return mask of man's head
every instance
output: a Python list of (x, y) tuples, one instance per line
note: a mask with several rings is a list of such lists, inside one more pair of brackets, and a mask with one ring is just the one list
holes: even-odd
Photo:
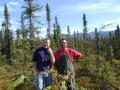
[(48, 48), (50, 47), (51, 41), (49, 38), (46, 38), (45, 40), (44, 38), (43, 47), (47, 49)]
[(63, 38), (64, 39), (60, 39), (60, 44), (62, 48), (66, 48), (67, 46), (67, 40)]

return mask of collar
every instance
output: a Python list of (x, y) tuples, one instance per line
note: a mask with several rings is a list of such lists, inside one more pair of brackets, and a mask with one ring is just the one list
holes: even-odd
[(60, 51), (65, 52), (66, 52), (70, 49), (67, 47), (65, 48), (60, 48)]

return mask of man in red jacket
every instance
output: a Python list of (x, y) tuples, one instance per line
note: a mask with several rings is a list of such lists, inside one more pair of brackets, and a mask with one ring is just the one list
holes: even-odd
[[(65, 53), (68, 52), (73, 62), (75, 59), (75, 58), (82, 59), (83, 58), (83, 54), (80, 52), (75, 50), (75, 49), (70, 48), (66, 47), (69, 46), (67, 44), (67, 40), (65, 39), (61, 39), (60, 42), (61, 48), (57, 51), (55, 53), (55, 63), (58, 63), (60, 59), (60, 56), (67, 54)], [(61, 63), (60, 62), (60, 64), (61, 64)]]
[(66, 82), (67, 84), (67, 90), (76, 90), (75, 87), (75, 80), (74, 76), (75, 78), (74, 71), (74, 67), (72, 63), (75, 59), (75, 58), (82, 59), (83, 58), (83, 54), (82, 53), (77, 51), (74, 49), (68, 48), (67, 45), (67, 40), (65, 39), (61, 39), (60, 42), (61, 48), (57, 51), (55, 53), (55, 67), (58, 73), (62, 75), (69, 75), (68, 71), (69, 73), (70, 71), (70, 75), (71, 75), (69, 79), (70, 81), (71, 82)]

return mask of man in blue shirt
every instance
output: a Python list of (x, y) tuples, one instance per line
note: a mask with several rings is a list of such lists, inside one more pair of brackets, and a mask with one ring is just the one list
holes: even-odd
[(48, 86), (51, 85), (52, 81), (52, 75), (47, 71), (51, 71), (50, 70), (52, 66), (55, 61), (55, 59), (51, 48), (50, 47), (51, 42), (50, 39), (45, 39), (44, 42), (43, 46), (35, 50), (34, 54), (33, 55), (32, 61), (34, 69), (34, 71), (36, 75), (36, 84), (37, 90), (43, 90), (43, 88)]

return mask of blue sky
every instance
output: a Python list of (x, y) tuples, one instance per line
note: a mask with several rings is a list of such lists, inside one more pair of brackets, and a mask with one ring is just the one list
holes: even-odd
[[(88, 32), (94, 31), (94, 28), (97, 27), (99, 31), (100, 29), (103, 25), (106, 25), (112, 23), (112, 24), (105, 28), (103, 31), (108, 30), (113, 30), (117, 27), (115, 26), (120, 23), (120, 4), (119, 0), (35, 0), (35, 2), (39, 3), (39, 4), (44, 6), (42, 10), (38, 13), (41, 17), (39, 20), (42, 22), (40, 23), (46, 23), (46, 12), (45, 7), (46, 3), (48, 3), (50, 7), (51, 11), (52, 24), (54, 21), (54, 17), (57, 16), (58, 18), (59, 23), (61, 27), (62, 33), (66, 33), (67, 27), (68, 26), (70, 26), (71, 33), (73, 33), (74, 29), (76, 31), (82, 32), (83, 26), (82, 28), (82, 24), (83, 12), (84, 14), (85, 12), (88, 23)], [(12, 29), (19, 28), (19, 26), (20, 16), (23, 9), (21, 7), (25, 4), (23, 0), (0, 0), (0, 23), (2, 22), (4, 17), (3, 16), (4, 4), (6, 3), (8, 7), (10, 15), (10, 20), (12, 25)], [(42, 35), (45, 34), (47, 25), (43, 25), (45, 26), (41, 26), (41, 32)]]

